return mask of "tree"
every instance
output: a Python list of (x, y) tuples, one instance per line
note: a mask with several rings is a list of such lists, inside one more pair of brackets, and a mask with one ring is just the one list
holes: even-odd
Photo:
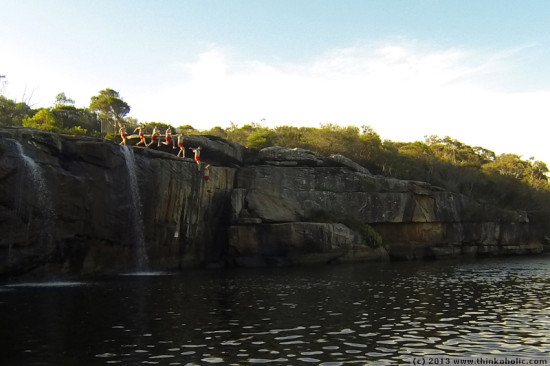
[(528, 162), (529, 164), (526, 169), (524, 179), (528, 184), (536, 189), (543, 189), (548, 187), (548, 176), (549, 170), (546, 163), (534, 159), (534, 157), (531, 157)]
[(48, 131), (59, 131), (62, 126), (57, 122), (52, 112), (48, 109), (43, 108), (39, 110), (32, 118), (27, 117), (23, 122), (23, 126), (26, 127), (36, 128)]
[(255, 149), (261, 149), (266, 147), (273, 146), (275, 138), (275, 133), (268, 128), (260, 128), (250, 133), (247, 138), (247, 147)]
[(256, 130), (263, 127), (255, 123), (247, 124), (239, 128), (237, 124), (233, 122), (230, 122), (230, 127), (226, 129), (228, 138), (232, 141), (245, 146), (247, 145), (247, 139), (250, 134)]
[(17, 103), (1, 95), (0, 96), (0, 125), (11, 126), (22, 126), (24, 119), (32, 116), (33, 110), (26, 104), (22, 102)]
[(132, 117), (128, 117), (128, 116), (123, 118), (123, 122), (122, 122), (127, 128), (129, 131), (131, 128), (132, 132), (139, 124), (139, 123), (138, 119)]
[(59, 124), (63, 128), (71, 128), (79, 125), (79, 111), (74, 106), (63, 104), (57, 104), (51, 111), (55, 119)]
[(0, 75), (0, 95), (2, 95), (4, 90), (4, 88), (7, 83), (5, 75)]
[(65, 104), (63, 105), (58, 105), (51, 109), (51, 112), (57, 123), (64, 131), (64, 133), (72, 133), (69, 131), (79, 131), (78, 133), (83, 130), (88, 132), (92, 135), (98, 134), (100, 131), (101, 123), (98, 119), (97, 115), (86, 108), (75, 108), (74, 106)]
[(152, 121), (153, 122), (149, 122), (141, 124), (142, 127), (145, 134), (145, 131), (152, 131), (154, 127), (156, 127), (163, 133), (167, 128), (171, 128), (172, 131), (176, 131), (174, 127), (168, 124), (162, 122), (158, 122)]
[(62, 93), (57, 94), (54, 104), (56, 107), (59, 106), (65, 106), (67, 105), (74, 106), (75, 102), (74, 100), (67, 97), (64, 92), (60, 92)]
[(529, 164), (521, 159), (521, 157), (515, 154), (501, 154), (492, 162), (484, 165), (483, 169), (488, 172), (496, 172), (503, 176), (507, 176), (512, 177), (520, 181), (524, 178), (526, 171), (529, 166)]
[(99, 92), (99, 95), (91, 97), (90, 110), (97, 112), (102, 123), (101, 128), (101, 132), (110, 132), (115, 133), (122, 124), (123, 122), (123, 117), (127, 115), (130, 111), (130, 106), (120, 98), (119, 93), (113, 89), (107, 88)]
[(473, 148), (474, 152), (484, 161), (484, 164), (495, 160), (496, 159), (496, 155), (493, 151), (486, 149), (482, 147), (477, 146)]
[(299, 128), (297, 127), (284, 125), (284, 126), (275, 127), (274, 131), (276, 135), (275, 142), (276, 145), (288, 147), (292, 148), (299, 147), (303, 147), (303, 139), (304, 133), (303, 128)]
[(428, 161), (434, 158), (433, 152), (430, 148), (430, 146), (425, 143), (419, 141), (415, 141), (417, 142), (405, 143), (399, 147), (399, 153), (406, 155), (421, 161)]
[(78, 118), (79, 122), (78, 126), (87, 129), (88, 133), (92, 135), (101, 135), (101, 121), (98, 117), (97, 114), (91, 111), (87, 108), (79, 108), (79, 114)]
[(200, 133), (192, 126), (188, 124), (187, 125), (179, 126), (178, 131), (179, 129), (179, 132), (185, 135), (192, 135)]
[(479, 168), (483, 165), (495, 159), (494, 152), (478, 147), (472, 147), (448, 136), (442, 139), (434, 135), (425, 138), (425, 142), (431, 149), (436, 157), (442, 161), (449, 162), (455, 165), (474, 167)]
[(227, 132), (223, 128), (219, 126), (215, 126), (209, 130), (205, 131), (204, 132), (205, 135), (208, 135), (220, 137), (226, 139), (228, 139)]
[(361, 127), (362, 131), (359, 137), (362, 143), (360, 148), (358, 152), (358, 158), (362, 161), (367, 161), (372, 162), (373, 160), (377, 160), (381, 153), (382, 147), (382, 141), (380, 137), (374, 130), (371, 126), (363, 125)]

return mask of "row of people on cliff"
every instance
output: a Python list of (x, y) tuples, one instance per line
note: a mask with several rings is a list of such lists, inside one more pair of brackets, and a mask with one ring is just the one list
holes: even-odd
[[(134, 131), (134, 133), (138, 132), (138, 136), (140, 140), (135, 146), (144, 145), (142, 146), (149, 147), (153, 145), (156, 141), (159, 148), (161, 144), (167, 145), (172, 144), (173, 148), (176, 149), (171, 131), (171, 127), (168, 127), (165, 133), (165, 141), (161, 142), (161, 135), (160, 131), (157, 126), (154, 126), (152, 135), (151, 135), (151, 142), (147, 144), (145, 136), (143, 132), (142, 127), (137, 127)], [(128, 136), (127, 131), (125, 126), (122, 126), (119, 131), (122, 141), (119, 145), (127, 145)], [(183, 147), (183, 135), (181, 132), (178, 136), (178, 146)]]
[[(147, 143), (141, 127), (137, 127), (134, 131), (135, 134), (137, 131), (140, 141), (134, 146), (138, 146), (142, 145), (147, 148), (154, 144), (156, 141), (159, 148), (162, 144), (166, 146), (172, 144), (173, 149), (176, 149), (170, 126), (168, 127), (165, 133), (165, 141), (161, 142), (161, 135), (159, 130), (155, 125), (151, 137), (151, 141)], [(180, 150), (177, 155), (179, 157), (185, 158), (185, 150), (183, 142), (183, 133), (180, 132), (177, 136), (177, 144)], [(200, 155), (202, 148), (203, 147), (199, 146), (196, 148), (190, 148), (194, 153), (194, 160), (198, 166), (198, 170), (200, 171), (201, 162)], [(122, 126), (119, 131), (122, 141), (119, 145), (127, 145), (128, 136), (125, 126)], [(209, 171), (210, 165), (208, 164), (205, 168), (205, 180), (209, 181)]]

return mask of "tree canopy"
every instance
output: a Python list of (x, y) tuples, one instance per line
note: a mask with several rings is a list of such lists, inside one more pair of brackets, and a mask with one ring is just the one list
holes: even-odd
[(0, 124), (7, 126), (22, 126), (23, 120), (27, 117), (31, 117), (34, 113), (31, 108), (26, 103), (20, 102), (16, 102), (12, 100), (8, 99), (1, 95), (0, 96)]
[(101, 132), (110, 132), (115, 133), (122, 124), (123, 122), (123, 117), (127, 115), (130, 111), (130, 106), (122, 100), (118, 92), (109, 88), (100, 91), (98, 95), (91, 97), (91, 101), (89, 107), (90, 110), (97, 112), (102, 123), (101, 128)]
[(49, 109), (44, 108), (39, 110), (33, 117), (28, 117), (24, 119), (23, 124), (24, 127), (28, 127), (37, 128), (49, 131), (56, 132), (60, 129), (60, 125), (55, 119), (52, 113)]
[(57, 106), (55, 107), (69, 105), (74, 106), (75, 102), (74, 100), (67, 97), (64, 92), (60, 92), (62, 93), (57, 94), (54, 105)]

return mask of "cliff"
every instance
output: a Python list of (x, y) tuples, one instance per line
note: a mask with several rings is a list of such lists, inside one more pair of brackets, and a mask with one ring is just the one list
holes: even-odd
[(541, 252), (543, 246), (530, 235), (528, 217), (523, 213), (506, 211), (481, 205), (467, 197), (447, 192), (422, 182), (402, 181), (374, 175), (343, 156), (322, 158), (302, 149), (268, 148), (245, 158), (245, 148), (215, 137), (189, 136), (185, 141), (186, 147), (203, 146), (202, 160), (212, 165), (209, 181), (205, 181), (188, 149), (187, 158), (179, 158), (170, 146), (143, 148), (119, 145), (99, 139), (69, 137), (31, 129), (3, 128), (0, 132), (0, 226), (3, 234), (0, 238), (0, 274), (24, 273), (33, 270), (78, 273), (104, 273), (126, 271), (164, 270), (211, 265), (240, 265), (255, 266), (357, 260), (403, 259), (484, 254), (516, 254)]

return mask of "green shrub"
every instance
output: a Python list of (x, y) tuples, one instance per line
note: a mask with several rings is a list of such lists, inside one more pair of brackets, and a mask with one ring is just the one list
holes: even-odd
[(380, 247), (382, 244), (382, 238), (380, 234), (371, 226), (367, 224), (364, 224), (361, 232), (366, 242), (366, 244), (374, 248)]
[(43, 108), (36, 113), (33, 117), (26, 117), (23, 121), (23, 127), (27, 127), (40, 129), (46, 131), (53, 132), (57, 132), (61, 127), (59, 123), (55, 119), (52, 113), (47, 109)]
[(275, 138), (275, 133), (269, 129), (265, 128), (261, 128), (263, 129), (258, 129), (250, 133), (246, 139), (248, 148), (257, 149), (259, 150), (266, 147), (273, 146), (273, 142)]
[(70, 135), (77, 136), (83, 136), (87, 134), (87, 130), (79, 126), (75, 126), (68, 129), (65, 129), (63, 132)]
[(107, 133), (104, 138), (107, 140), (119, 143), (121, 141), (118, 133)]

